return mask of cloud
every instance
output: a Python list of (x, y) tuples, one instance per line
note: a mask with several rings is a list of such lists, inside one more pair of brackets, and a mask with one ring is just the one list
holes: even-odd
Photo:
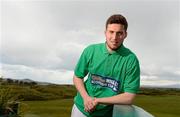
[(20, 79), (25, 79), (29, 78), (34, 80), (36, 81), (47, 82), (59, 84), (72, 84), (73, 72), (74, 71), (66, 70), (56, 70), (44, 69), (29, 67), (22, 65), (16, 65), (2, 64), (3, 68), (3, 75), (7, 77), (5, 78), (12, 78), (17, 79), (22, 78)]
[[(79, 22), (72, 22), (68, 23), (67, 19), (73, 19), (73, 21), (77, 19), (77, 17), (67, 18), (71, 16), (66, 17), (66, 13), (59, 11), (59, 12), (64, 14), (54, 14), (53, 12), (60, 9), (67, 9), (66, 7), (62, 6), (60, 1), (58, 9), (53, 7), (56, 4), (50, 4), (39, 2), (5, 2), (3, 7), (4, 11), (3, 14), (5, 17), (3, 20), (3, 32), (2, 49), (3, 47), (2, 56), (2, 62), (8, 64), (18, 64), (23, 65), (40, 68), (59, 69), (64, 69), (66, 68), (72, 70), (74, 65), (78, 58), (83, 48), (87, 45), (91, 43), (96, 42), (102, 38), (95, 39), (102, 36), (95, 36), (99, 29), (100, 28), (87, 29), (83, 29), (82, 25), (76, 26), (78, 24), (85, 19), (81, 20)], [(62, 2), (62, 4), (68, 4), (63, 2)], [(68, 29), (67, 27), (73, 27)], [(71, 10), (66, 12), (73, 11)]]
[(141, 65), (142, 79), (142, 84), (155, 84), (163, 81), (166, 84), (173, 82), (179, 82), (180, 74), (180, 43), (179, 39), (180, 37), (179, 30), (180, 32), (179, 7), (179, 0), (155, 1), (146, 0), (148, 1), (137, 0), (133, 2), (129, 0), (123, 1), (114, 0), (112, 1), (60, 1), (57, 0), (53, 1), (30, 1), (2, 1), (2, 16), (1, 20), (2, 24), (2, 38), (0, 42), (1, 46), (0, 52), (1, 56), (0, 57), (3, 75), (3, 76), (21, 79), (27, 77), (35, 80), (46, 81), (61, 83), (70, 83), (75, 65), (83, 49), (88, 45), (94, 43), (104, 42), (104, 34), (105, 22), (107, 18), (114, 13), (121, 13), (126, 16), (129, 23), (128, 32), (128, 36), (124, 44), (137, 54)]
[[(74, 65), (78, 58), (79, 58), (80, 54), (85, 46), (86, 45), (90, 44), (96, 41), (94, 36), (94, 32), (86, 31), (81, 30), (83, 31), (71, 31), (67, 32), (59, 31), (61, 32), (55, 31), (54, 31), (53, 35), (51, 32), (49, 35), (45, 34), (50, 38), (45, 37), (47, 38), (36, 37), (38, 34), (31, 37), (31, 33), (27, 33), (25, 32), (21, 35), (22, 31), (18, 31), (14, 34), (12, 34), (8, 33), (6, 36), (6, 40), (3, 40), (2, 49), (3, 47), (2, 56), (2, 62), (6, 63), (7, 64), (19, 64), (24, 65), (41, 68), (50, 68), (55, 69), (53, 68), (62, 69), (66, 68), (72, 70)], [(56, 35), (56, 39), (51, 40), (50, 36), (53, 36)], [(21, 36), (23, 35), (30, 35), (27, 39)], [(13, 39), (10, 37), (15, 37), (13, 41), (10, 41)], [(35, 37), (37, 40), (34, 40)]]

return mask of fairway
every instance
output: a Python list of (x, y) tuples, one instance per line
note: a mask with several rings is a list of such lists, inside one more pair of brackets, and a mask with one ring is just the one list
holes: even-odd
[(156, 117), (179, 117), (180, 113), (180, 96), (172, 95), (156, 96), (143, 96), (141, 95), (137, 97), (135, 101), (135, 105), (136, 105), (143, 108), (144, 109), (152, 114)]
[[(180, 96), (171, 95), (163, 96), (152, 96), (138, 95), (134, 103), (134, 105), (136, 105), (142, 108), (152, 114), (156, 117), (179, 117), (180, 113)], [(71, 108), (73, 104), (73, 99), (63, 99), (59, 100), (41, 101), (28, 101), (23, 103), (26, 103), (28, 108), (27, 111), (25, 115), (25, 117), (70, 117), (71, 109)]]
[(62, 99), (60, 100), (41, 101), (31, 101), (25, 102), (28, 106), (28, 111), (25, 115), (25, 117), (70, 117), (70, 114), (71, 108), (73, 104), (73, 99)]

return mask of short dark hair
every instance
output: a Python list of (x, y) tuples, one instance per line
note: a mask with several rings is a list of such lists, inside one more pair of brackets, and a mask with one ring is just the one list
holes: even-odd
[(124, 25), (125, 32), (126, 30), (127, 32), (128, 24), (128, 23), (125, 17), (119, 14), (115, 14), (111, 16), (107, 19), (106, 24), (106, 30), (109, 23), (110, 24), (119, 24)]

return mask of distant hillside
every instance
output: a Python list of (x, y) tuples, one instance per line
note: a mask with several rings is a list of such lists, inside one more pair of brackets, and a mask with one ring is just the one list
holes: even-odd
[(49, 100), (56, 99), (73, 98), (76, 93), (76, 90), (74, 86), (70, 85), (53, 85), (55, 84), (47, 85), (39, 85), (19, 84), (18, 85), (12, 84), (3, 84), (1, 85), (0, 86), (0, 95), (2, 95), (4, 94), (1, 94), (1, 90), (8, 90), (5, 92), (9, 92), (10, 96), (15, 98), (19, 100), (29, 101), (38, 100)]
[[(28, 79), (21, 80), (3, 79), (1, 77), (0, 82), (0, 95), (2, 95), (4, 94), (1, 94), (1, 90), (6, 90), (14, 97), (21, 100), (31, 101), (32, 100), (49, 100), (56, 99), (73, 98), (76, 94), (76, 90), (74, 86), (72, 85), (59, 85), (55, 84), (47, 83), (36, 82)], [(139, 92), (139, 95), (155, 95), (153, 96), (160, 95), (179, 95), (180, 97), (180, 89), (170, 88), (146, 88), (142, 87)]]
[(148, 87), (141, 87), (139, 93), (141, 95), (179, 95), (180, 97), (180, 89), (178, 88), (159, 88), (153, 87), (155, 88), (150, 87), (152, 88)]
[(5, 78), (0, 78), (0, 84), (14, 84), (21, 85), (25, 84), (26, 85), (49, 85), (53, 83), (42, 82), (34, 81), (30, 79), (19, 79)]
[(56, 99), (69, 98), (73, 98), (76, 93), (76, 90), (73, 85), (60, 85), (43, 82), (38, 82), (28, 79), (19, 80), (15, 79), (5, 78), (0, 78), (0, 95), (2, 95), (4, 94), (1, 94), (1, 90), (7, 90), (7, 92), (15, 98), (17, 99), (24, 100), (29, 100), (27, 101), (36, 100), (47, 100)]

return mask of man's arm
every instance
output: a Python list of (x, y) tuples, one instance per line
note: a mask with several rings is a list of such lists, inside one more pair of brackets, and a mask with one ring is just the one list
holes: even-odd
[(120, 104), (131, 105), (136, 95), (136, 94), (125, 92), (126, 93), (119, 94), (111, 97), (97, 98), (95, 99), (96, 103), (101, 104)]
[(94, 110), (96, 105), (97, 105), (97, 104), (92, 97), (89, 96), (84, 86), (84, 82), (82, 78), (79, 78), (74, 75), (73, 77), (73, 81), (75, 86), (77, 90), (80, 94), (82, 97), (84, 101), (84, 103), (85, 111), (90, 112)]

